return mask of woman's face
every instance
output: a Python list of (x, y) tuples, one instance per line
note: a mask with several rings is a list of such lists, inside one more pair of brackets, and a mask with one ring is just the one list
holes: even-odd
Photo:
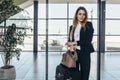
[(86, 14), (84, 10), (79, 10), (77, 14), (77, 18), (79, 22), (85, 21), (84, 20), (86, 16), (84, 15)]

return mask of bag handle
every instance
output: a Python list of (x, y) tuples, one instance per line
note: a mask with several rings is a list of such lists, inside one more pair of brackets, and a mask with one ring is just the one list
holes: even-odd
[(76, 51), (72, 51), (68, 50), (67, 54), (69, 54), (72, 59), (76, 61), (78, 58)]

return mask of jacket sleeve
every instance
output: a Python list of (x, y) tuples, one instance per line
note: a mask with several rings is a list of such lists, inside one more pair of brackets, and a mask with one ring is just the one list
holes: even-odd
[(86, 39), (86, 44), (91, 44), (93, 37), (93, 35), (94, 31), (93, 26), (91, 22), (89, 22), (89, 26), (87, 27), (89, 27), (87, 33), (88, 31)]
[(84, 30), (86, 30), (86, 34), (85, 37), (86, 37), (84, 41), (80, 42), (82, 41), (77, 41), (77, 45), (79, 46), (84, 45), (91, 44), (93, 36), (93, 32), (94, 32), (93, 26), (91, 22), (88, 22), (86, 26), (88, 28)]
[(82, 44), (82, 42), (80, 41), (75, 41), (77, 42), (77, 46), (81, 46)]

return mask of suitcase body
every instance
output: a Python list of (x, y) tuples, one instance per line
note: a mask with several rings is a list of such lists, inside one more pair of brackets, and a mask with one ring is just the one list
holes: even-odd
[(59, 64), (58, 66), (57, 64), (55, 76), (55, 80), (80, 80), (80, 71), (76, 71), (75, 69), (69, 68), (63, 65), (64, 64)]

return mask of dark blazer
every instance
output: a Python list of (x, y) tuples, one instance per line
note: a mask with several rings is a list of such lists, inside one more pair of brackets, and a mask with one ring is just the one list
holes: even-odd
[[(80, 46), (81, 49), (81, 52), (84, 52), (84, 53), (91, 53), (94, 52), (94, 49), (93, 46), (91, 42), (92, 42), (93, 34), (94, 32), (93, 26), (91, 22), (87, 22), (86, 25), (85, 25), (86, 27), (85, 28), (81, 28), (81, 30), (80, 30), (80, 41), (77, 41), (77, 45)], [(70, 26), (69, 35), (70, 36), (70, 33), (72, 29), (72, 26)], [(74, 34), (72, 35), (72, 43), (74, 41)], [(68, 41), (70, 41), (70, 37), (68, 38)], [(74, 32), (73, 33), (74, 33)]]

